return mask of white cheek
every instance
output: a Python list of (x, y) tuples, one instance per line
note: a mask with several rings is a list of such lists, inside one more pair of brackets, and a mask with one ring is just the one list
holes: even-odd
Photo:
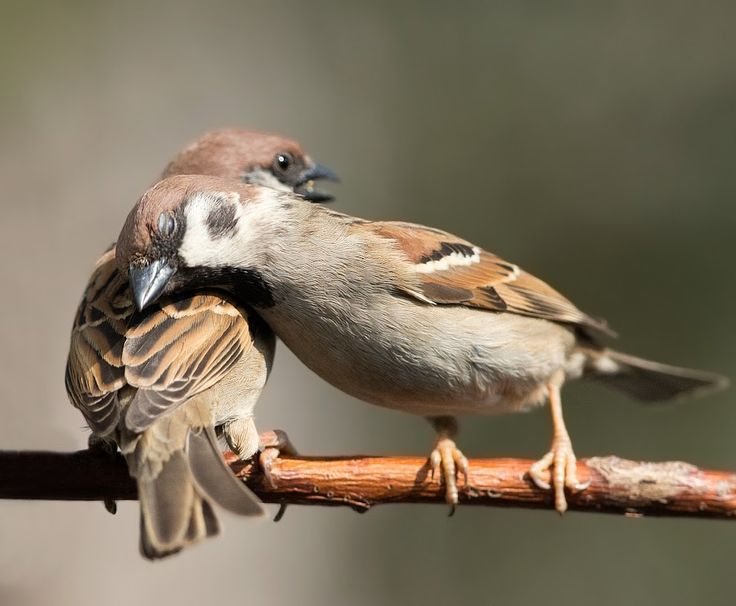
[[(225, 265), (229, 263), (231, 256), (228, 252), (232, 244), (231, 237), (212, 238), (207, 223), (207, 219), (213, 207), (212, 198), (201, 195), (190, 199), (187, 207), (186, 222), (186, 231), (178, 253), (189, 267), (205, 266), (214, 267)], [(237, 199), (230, 202), (235, 205), (238, 230), (240, 228), (242, 208)]]
[(220, 264), (218, 261), (222, 254), (221, 247), (218, 241), (212, 240), (209, 234), (205, 223), (203, 222), (187, 219), (187, 230), (181, 246), (179, 252), (186, 265), (190, 267), (205, 266), (216, 266)]
[(280, 191), (292, 192), (291, 188), (277, 179), (274, 174), (269, 171), (258, 168), (251, 171), (244, 176), (245, 182), (263, 186)]
[(230, 233), (216, 237), (211, 236), (206, 219), (213, 208), (212, 199), (202, 196), (194, 198), (189, 202), (186, 217), (186, 232), (179, 250), (180, 255), (188, 267), (245, 267), (253, 261), (253, 254), (257, 249), (257, 243), (253, 240), (268, 233), (269, 226), (278, 225), (281, 220), (281, 208), (278, 203), (278, 193), (264, 188), (260, 193), (260, 199), (243, 204), (237, 199), (232, 201), (235, 207), (235, 229)]

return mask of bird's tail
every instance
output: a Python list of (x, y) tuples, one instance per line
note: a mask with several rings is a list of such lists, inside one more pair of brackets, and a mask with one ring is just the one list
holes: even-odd
[(219, 533), (219, 524), (213, 509), (213, 503), (236, 514), (248, 516), (261, 515), (263, 511), (259, 500), (229, 469), (222, 458), (212, 427), (187, 429), (182, 446), (163, 453), (153, 447), (145, 435), (157, 429), (154, 425), (142, 435), (134, 450), (128, 457), (131, 473), (137, 478), (141, 516), (141, 531), (140, 546), (142, 554), (149, 559), (159, 559), (175, 553), (187, 546)]
[(643, 359), (615, 351), (606, 349), (598, 351), (587, 351), (588, 361), (585, 376), (589, 376), (644, 402), (657, 402), (670, 400), (680, 395), (705, 393), (726, 388), (730, 382), (726, 377), (713, 373), (668, 365)]

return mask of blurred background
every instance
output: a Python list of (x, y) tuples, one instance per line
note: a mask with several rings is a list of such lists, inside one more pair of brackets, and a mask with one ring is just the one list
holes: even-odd
[[(549, 281), (589, 313), (607, 318), (631, 353), (736, 376), (736, 330), (734, 270), (736, 119), (736, 4), (692, 2), (434, 3), (254, 2), (214, 0), (143, 3), (0, 2), (0, 281), (0, 449), (79, 450), (87, 442), (81, 416), (66, 403), (63, 374), (71, 320), (94, 260), (116, 235), (128, 210), (177, 149), (209, 128), (235, 126), (287, 133), (342, 176), (335, 208), (365, 217), (403, 219), (443, 227), (506, 257)], [(123, 502), (114, 518), (98, 503), (5, 502), (0, 502), (0, 605), (59, 603), (85, 605), (238, 602), (305, 605), (482, 604), (732, 604), (736, 526), (725, 522), (651, 519), (462, 507), (451, 520), (443, 506), (390, 506), (360, 516), (349, 510), (291, 507), (279, 525), (225, 517), (225, 536), (153, 566), (138, 556), (138, 504)], [(705, 467), (736, 469), (736, 397), (732, 391), (670, 406), (644, 407), (594, 385), (571, 385), (565, 392), (567, 422), (579, 457), (612, 453), (632, 459), (683, 459)], [(259, 426), (284, 428), (306, 454), (427, 454), (433, 437), (424, 420), (353, 401), (314, 377), (281, 346), (271, 383), (258, 409)], [(547, 409), (528, 414), (463, 420), (459, 446), (470, 456), (542, 456), (551, 437)]]

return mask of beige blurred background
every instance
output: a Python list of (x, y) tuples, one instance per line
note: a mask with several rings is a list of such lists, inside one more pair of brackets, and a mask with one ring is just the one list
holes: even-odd
[[(736, 376), (735, 258), (736, 200), (736, 8), (729, 2), (427, 3), (239, 2), (0, 2), (0, 394), (0, 449), (78, 450), (87, 440), (80, 415), (68, 405), (62, 383), (70, 323), (93, 261), (117, 234), (128, 209), (180, 146), (207, 129), (229, 125), (281, 132), (298, 138), (313, 155), (342, 174), (336, 208), (368, 217), (405, 219), (444, 227), (507, 257), (550, 281), (588, 312), (603, 316), (622, 334), (621, 346), (634, 353)], [(138, 557), (138, 505), (124, 502), (113, 518), (97, 503), (0, 502), (0, 604), (131, 604), (250, 603), (322, 605), (427, 604), (733, 604), (736, 527), (732, 522), (646, 519), (463, 507), (451, 520), (441, 506), (391, 506), (360, 516), (349, 510), (292, 507), (279, 525), (227, 518), (225, 536), (154, 566)], [(645, 408), (593, 385), (574, 385), (565, 392), (568, 425), (579, 455), (608, 454), (655, 460), (679, 458), (705, 466), (736, 469), (736, 398), (733, 391), (671, 406)], [(428, 453), (432, 435), (423, 420), (363, 404), (342, 395), (308, 372), (282, 346), (270, 385), (258, 411), (260, 426), (285, 428), (303, 453)], [(546, 410), (524, 415), (464, 420), (460, 445), (469, 455), (538, 457), (548, 448), (550, 425)]]

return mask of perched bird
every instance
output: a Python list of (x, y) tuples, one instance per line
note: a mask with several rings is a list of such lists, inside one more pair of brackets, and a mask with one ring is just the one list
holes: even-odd
[[(232, 450), (242, 458), (250, 457), (259, 449), (259, 438), (253, 419), (254, 406), (266, 382), (274, 354), (275, 338), (268, 327), (259, 317), (225, 293), (199, 289), (169, 297), (138, 314), (134, 303), (143, 296), (137, 283), (130, 289), (127, 271), (117, 271), (114, 246), (98, 260), (75, 318), (66, 371), (66, 388), (71, 401), (85, 416), (94, 440), (117, 444), (127, 459), (131, 475), (137, 480), (141, 509), (141, 550), (147, 558), (160, 558), (219, 531), (212, 502), (237, 513), (249, 516), (263, 512), (257, 498), (230, 472), (221, 457), (214, 429), (220, 430)], [(314, 180), (321, 178), (335, 179), (335, 175), (306, 156), (297, 143), (281, 137), (235, 130), (224, 130), (206, 134), (175, 157), (163, 174), (191, 174), (201, 171), (301, 194), (305, 198), (319, 202), (331, 198), (314, 188)], [(231, 231), (233, 217), (226, 211), (213, 214), (207, 227), (209, 236), (216, 239)], [(150, 228), (152, 237), (167, 237), (180, 229), (174, 218), (167, 215)]]
[[(226, 289), (239, 300), (252, 305), (278, 336), (313, 371), (347, 393), (371, 403), (428, 417), (437, 430), (437, 441), (430, 458), (433, 471), (442, 470), (448, 503), (457, 503), (456, 469), (467, 473), (467, 461), (454, 442), (457, 414), (489, 414), (522, 410), (549, 401), (554, 425), (551, 449), (528, 471), (540, 487), (554, 488), (556, 510), (566, 510), (565, 488), (574, 491), (585, 488), (576, 477), (575, 456), (562, 414), (560, 390), (565, 381), (586, 376), (600, 380), (646, 402), (669, 399), (680, 394), (724, 385), (725, 380), (717, 375), (647, 361), (606, 348), (599, 338), (611, 333), (604, 323), (586, 314), (552, 288), (514, 264), (444, 231), (402, 222), (368, 221), (340, 214), (285, 193), (216, 178), (174, 177), (160, 182), (140, 199), (121, 230), (117, 252), (118, 268), (129, 273), (140, 310), (154, 303), (158, 297), (205, 285)], [(214, 218), (226, 214), (231, 218), (228, 230), (213, 234), (208, 227)], [(155, 227), (172, 220), (172, 228), (163, 235)]]

